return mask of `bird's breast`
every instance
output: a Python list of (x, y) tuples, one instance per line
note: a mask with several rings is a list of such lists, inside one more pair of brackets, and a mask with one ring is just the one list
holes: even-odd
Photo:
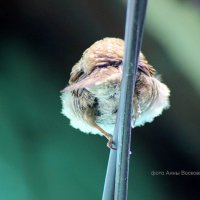
[(96, 107), (94, 109), (97, 111), (94, 113), (97, 113), (95, 117), (96, 117), (96, 121), (99, 125), (106, 126), (106, 125), (111, 126), (114, 128), (115, 121), (116, 119), (116, 115), (118, 107), (120, 91), (120, 84), (119, 82), (117, 83), (105, 83), (98, 86), (92, 88), (90, 91), (95, 97), (97, 101)]

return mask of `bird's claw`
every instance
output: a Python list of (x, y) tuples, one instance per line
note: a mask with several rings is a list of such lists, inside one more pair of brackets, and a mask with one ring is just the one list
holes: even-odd
[(113, 141), (113, 137), (111, 135), (108, 140), (109, 140), (107, 143), (107, 147), (113, 150), (117, 150), (117, 147), (116, 149), (115, 145)]

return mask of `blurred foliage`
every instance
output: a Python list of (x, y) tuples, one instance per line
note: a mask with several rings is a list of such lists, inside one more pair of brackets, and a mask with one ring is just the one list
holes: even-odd
[[(175, 63), (177, 63), (176, 67), (179, 67), (180, 72), (185, 74), (190, 81), (196, 89), (199, 94), (200, 92), (200, 69), (199, 71), (200, 61), (199, 52), (200, 48), (197, 44), (199, 40), (200, 30), (200, 22), (199, 20), (200, 16), (199, 7), (194, 7), (194, 4), (191, 4), (191, 2), (182, 3), (177, 1), (171, 0), (166, 1), (152, 0), (152, 3), (150, 0), (147, 21), (147, 28), (152, 35), (164, 46), (171, 57)], [(175, 42), (172, 38), (176, 38)]]
[[(95, 41), (107, 36), (123, 37), (124, 27), (125, 7), (122, 1), (98, 1), (94, 0), (82, 1), (55, 1), (51, 0), (39, 1), (12, 0), (8, 1), (3, 0), (0, 4), (1, 27), (0, 38), (0, 156), (0, 200), (62, 200), (67, 199), (80, 200), (101, 199), (109, 151), (106, 147), (106, 139), (98, 136), (84, 134), (69, 126), (69, 121), (60, 114), (61, 106), (59, 91), (65, 87), (72, 66), (80, 57), (82, 51)], [(143, 46), (143, 50), (149, 60), (156, 68), (172, 91), (171, 100), (171, 108), (151, 124), (135, 129), (132, 138), (132, 152), (130, 172), (129, 199), (150, 200), (195, 200), (199, 199), (200, 176), (152, 176), (151, 171), (177, 171), (181, 170), (200, 171), (200, 127), (199, 120), (200, 108), (199, 104), (200, 78), (200, 49), (199, 44), (200, 26), (199, 1), (161, 0), (150, 0), (149, 2)]]

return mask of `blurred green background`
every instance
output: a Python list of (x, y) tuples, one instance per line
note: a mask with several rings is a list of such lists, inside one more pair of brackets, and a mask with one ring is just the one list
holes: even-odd
[[(107, 36), (123, 38), (125, 19), (125, 2), (121, 0), (115, 1), (99, 0), (42, 0), (1, 0), (0, 5), (0, 17), (1, 21), (0, 36), (0, 200), (92, 200), (101, 199), (109, 152), (106, 146), (106, 139), (102, 137), (84, 134), (70, 127), (68, 119), (61, 115), (60, 90), (66, 86), (71, 68), (79, 59), (83, 51), (95, 41)], [(132, 138), (132, 152), (130, 170), (129, 200), (200, 200), (200, 176), (152, 176), (152, 171), (200, 171), (200, 46), (200, 1), (190, 0), (149, 0), (143, 45), (143, 50), (149, 61), (162, 75), (163, 80), (171, 88), (171, 108), (165, 112), (151, 124), (135, 129)]]

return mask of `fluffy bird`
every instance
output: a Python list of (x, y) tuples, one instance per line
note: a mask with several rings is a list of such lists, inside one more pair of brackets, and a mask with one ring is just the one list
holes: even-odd
[[(112, 137), (114, 130), (118, 108), (120, 92), (120, 85), (122, 77), (124, 46), (124, 42), (122, 39), (114, 38), (105, 38), (96, 42), (87, 49), (84, 52), (80, 60), (73, 67), (70, 75), (69, 84), (62, 92), (61, 98), (62, 100), (62, 112), (66, 117), (70, 119), (70, 123), (73, 127), (81, 130), (82, 132), (103, 135), (108, 139), (107, 147), (112, 148)], [(169, 108), (169, 99), (170, 91), (166, 85), (162, 83), (158, 76), (156, 75), (155, 70), (148, 62), (142, 53), (140, 53), (138, 63), (138, 72), (137, 72), (135, 89), (133, 99), (132, 117), (131, 121), (132, 127), (144, 125), (147, 122), (152, 122), (155, 117), (160, 115), (164, 109)]]

